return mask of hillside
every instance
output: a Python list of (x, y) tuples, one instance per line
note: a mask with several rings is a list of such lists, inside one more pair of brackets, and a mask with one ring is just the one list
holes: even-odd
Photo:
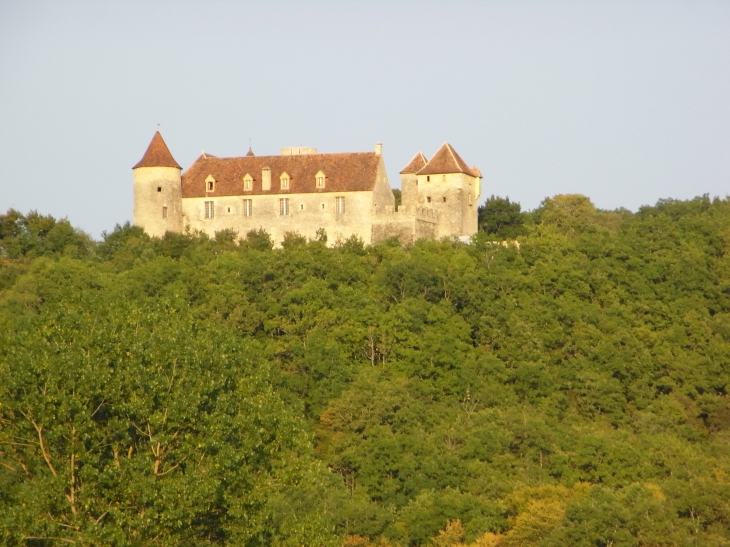
[(80, 545), (338, 545), (614, 546), (730, 546), (730, 199), (666, 200), (635, 213), (598, 211), (582, 196), (557, 196), (529, 214), (496, 197), (486, 204), (474, 244), (420, 241), (405, 249), (393, 240), (369, 248), (352, 239), (333, 246), (290, 235), (283, 249), (273, 250), (266, 233), (254, 232), (238, 243), (233, 235), (173, 235), (157, 240), (126, 224), (95, 242), (62, 220), (10, 211), (0, 221), (0, 536), (6, 545), (58, 545), (58, 539)]

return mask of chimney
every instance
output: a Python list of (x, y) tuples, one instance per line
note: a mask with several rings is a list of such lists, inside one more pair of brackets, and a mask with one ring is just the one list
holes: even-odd
[(271, 169), (268, 167), (262, 167), (262, 190), (267, 191), (271, 190)]
[(376, 155), (381, 156), (382, 154), (382, 143), (378, 142), (377, 142), (375, 146), (375, 151)]

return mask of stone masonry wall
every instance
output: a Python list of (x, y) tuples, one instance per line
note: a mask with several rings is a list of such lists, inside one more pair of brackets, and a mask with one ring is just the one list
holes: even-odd
[[(329, 246), (354, 235), (359, 237), (367, 244), (371, 243), (371, 229), (373, 214), (373, 201), (372, 192), (348, 192), (346, 193), (322, 193), (284, 194), (245, 196), (227, 196), (211, 198), (185, 198), (183, 202), (184, 224), (192, 230), (200, 230), (212, 236), (218, 231), (229, 229), (236, 231), (243, 237), (250, 231), (262, 228), (270, 234), (275, 242), (280, 243), (287, 232), (295, 232), (314, 240), (318, 229), (323, 228), (327, 232)], [(205, 219), (205, 201), (212, 201), (214, 205), (214, 219)], [(243, 199), (252, 199), (252, 216), (243, 216)], [(289, 202), (289, 215), (280, 215), (280, 198), (287, 198)], [(345, 197), (345, 213), (336, 213), (336, 197)]]
[[(141, 226), (151, 236), (162, 237), (167, 231), (176, 232), (181, 232), (183, 228), (181, 196), (181, 170), (173, 167), (141, 167), (133, 170), (134, 200), (133, 220), (136, 226)], [(163, 218), (163, 207), (167, 208), (167, 218)]]

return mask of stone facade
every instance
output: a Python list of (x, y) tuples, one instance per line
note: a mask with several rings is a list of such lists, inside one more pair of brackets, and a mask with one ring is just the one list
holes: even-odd
[(405, 244), (420, 238), (469, 237), (476, 232), (481, 175), (476, 168), (469, 168), (448, 144), (443, 145), (429, 162), (420, 152), (402, 171), (403, 202), (397, 211), (382, 157), (382, 145), (378, 143), (373, 153), (318, 154), (315, 148), (285, 148), (279, 156), (255, 156), (251, 151), (244, 157), (224, 158), (203, 154), (182, 174), (160, 134), (156, 133), (142, 160), (134, 168), (134, 222), (152, 236), (162, 236), (165, 232), (200, 231), (212, 236), (220, 230), (232, 230), (243, 236), (251, 230), (265, 229), (279, 245), (289, 231), (314, 240), (319, 230), (324, 230), (331, 245), (355, 235), (368, 245), (395, 236)]

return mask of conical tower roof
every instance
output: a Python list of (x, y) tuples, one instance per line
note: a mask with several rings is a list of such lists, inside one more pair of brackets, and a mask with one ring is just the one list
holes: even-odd
[(174, 167), (182, 170), (180, 165), (175, 161), (168, 148), (159, 131), (154, 134), (151, 142), (142, 158), (132, 169), (143, 167)]
[(419, 151), (411, 160), (400, 172), (400, 174), (415, 174), (420, 170), (427, 164), (427, 160), (423, 154)]
[(426, 164), (423, 168), (418, 171), (419, 175), (445, 174), (456, 173), (464, 173), (473, 176), (477, 176), (473, 171), (456, 152), (449, 143), (444, 143), (432, 158)]

